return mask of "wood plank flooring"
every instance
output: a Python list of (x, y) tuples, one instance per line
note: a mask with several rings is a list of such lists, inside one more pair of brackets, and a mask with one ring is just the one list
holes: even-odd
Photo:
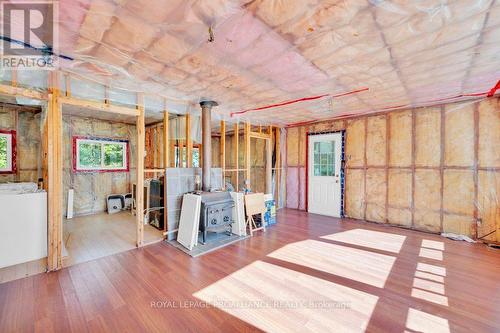
[[(136, 222), (135, 217), (131, 215), (129, 211), (124, 211), (115, 214), (99, 213), (100, 214), (76, 217), (70, 220), (65, 220), (63, 228), (64, 234), (64, 244), (66, 248), (68, 256), (64, 259), (63, 264), (65, 267), (114, 254), (136, 248)], [(164, 238), (161, 231), (148, 224), (144, 228), (144, 244), (156, 242)]]
[(6, 267), (0, 269), (0, 284), (11, 281), (30, 276), (38, 274), (46, 271), (47, 263), (47, 257), (40, 259), (24, 263)]
[[(106, 213), (76, 217), (70, 220), (64, 220), (63, 231), (63, 266), (65, 267), (122, 252), (136, 248), (136, 224), (135, 217), (128, 212), (124, 211), (119, 213), (110, 215)], [(47, 263), (47, 258), (42, 259), (3, 268), (0, 268), (0, 283), (3, 283), (38, 274), (46, 271)], [(150, 225), (145, 225), (144, 232), (144, 243), (148, 244), (160, 241), (164, 238), (162, 232)]]
[(68, 267), (58, 272), (38, 275), (0, 285), (0, 332), (239, 332), (262, 331), (284, 332), (288, 331), (341, 332), (500, 332), (500, 252), (482, 245), (450, 241), (437, 236), (388, 226), (319, 216), (293, 210), (280, 210), (278, 214), (278, 224), (255, 236), (198, 258), (192, 258), (163, 242)]

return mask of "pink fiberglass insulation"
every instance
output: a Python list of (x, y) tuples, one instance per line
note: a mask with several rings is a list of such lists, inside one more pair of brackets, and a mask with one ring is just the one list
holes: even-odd
[(299, 190), (299, 167), (288, 167), (286, 174), (286, 187), (287, 191), (286, 200), (286, 207), (288, 208), (299, 209), (299, 199), (300, 195)]
[[(420, 1), (384, 1), (362, 0), (345, 1), (315, 0), (294, 1), (272, 0), (76, 0), (59, 2), (58, 22), (59, 36), (57, 52), (67, 57), (60, 61), (61, 69), (89, 80), (134, 93), (142, 92), (192, 105), (204, 98), (214, 99), (220, 103), (214, 111), (214, 118), (263, 124), (284, 125), (387, 110), (439, 104), (449, 101), (485, 97), (496, 85), (500, 78), (500, 2), (492, 0)], [(269, 108), (264, 112), (237, 112), (276, 104), (288, 100), (305, 100), (303, 102)], [(341, 95), (365, 87), (370, 89), (353, 95)], [(331, 97), (312, 100), (306, 98), (325, 94)], [(21, 22), (15, 22), (14, 31), (21, 32)]]

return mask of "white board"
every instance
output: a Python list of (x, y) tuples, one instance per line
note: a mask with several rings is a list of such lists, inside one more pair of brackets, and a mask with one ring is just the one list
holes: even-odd
[(231, 230), (233, 234), (240, 236), (246, 236), (247, 232), (246, 231), (245, 215), (244, 204), (244, 193), (238, 192), (230, 192), (231, 196), (234, 201), (235, 205), (234, 205), (232, 214), (234, 222), (231, 226), (232, 230)]
[(179, 225), (177, 237), (178, 242), (189, 250), (193, 250), (193, 247), (197, 245), (199, 224), (200, 219), (201, 199), (200, 195), (189, 194), (185, 194), (183, 197), (180, 220)]
[(23, 263), (47, 257), (47, 192), (40, 192), (38, 193), (0, 195), (0, 233), (3, 237), (0, 243), (0, 268)]
[(68, 191), (67, 210), (67, 219), (72, 219), (73, 217), (73, 207), (74, 191), (73, 189), (69, 189)]

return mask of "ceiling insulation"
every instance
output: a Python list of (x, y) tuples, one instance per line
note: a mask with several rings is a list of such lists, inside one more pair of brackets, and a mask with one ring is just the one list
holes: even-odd
[[(229, 121), (247, 120), (257, 124), (287, 125), (379, 111), (440, 104), (478, 96), (485, 97), (495, 86), (500, 79), (500, 0), (424, 0), (420, 1), (348, 0), (229, 0), (76, 0), (59, 2), (59, 53), (75, 60), (60, 60), (63, 70), (118, 89), (153, 94), (194, 105), (201, 99), (211, 99), (220, 102), (215, 115)], [(209, 41), (209, 28), (213, 31), (213, 41)]]

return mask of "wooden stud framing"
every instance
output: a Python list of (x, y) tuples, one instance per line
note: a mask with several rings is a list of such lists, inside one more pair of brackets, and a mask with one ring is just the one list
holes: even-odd
[[(233, 148), (233, 152), (235, 161), (234, 165), (236, 170), (239, 170), (239, 124), (235, 122), (234, 127), (234, 132), (233, 139), (234, 137)], [(239, 171), (236, 171), (236, 177), (235, 190), (238, 191), (239, 189)]]
[(180, 139), (178, 141), (178, 147), (179, 163), (178, 167), (181, 168), (185, 168), (183, 159), (184, 153), (184, 140)]
[[(14, 116), (14, 127), (16, 131), (16, 133), (19, 133), (19, 114), (18, 110), (16, 110), (13, 112)], [(17, 181), (21, 180), (20, 179), (20, 168), (16, 168), (15, 179)], [(19, 152), (19, 140), (16, 140), (16, 144), (15, 142), (16, 148), (16, 152)]]
[[(169, 139), (169, 115), (168, 111), (164, 111), (163, 120), (163, 161), (162, 165), (164, 169), (164, 199), (163, 203), (164, 209), (163, 208), (164, 218), (164, 232), (168, 232), (168, 220), (167, 197), (167, 169), (170, 164), (170, 155), (169, 148), (170, 150)], [(165, 103), (166, 106), (166, 100)]]
[[(157, 125), (155, 126), (150, 129), (150, 131), (151, 141), (150, 139), (151, 146), (146, 148), (145, 151), (147, 152), (146, 156), (147, 156), (152, 153), (152, 167), (155, 168), (159, 168), (159, 149), (158, 144), (159, 138), (158, 134), (159, 134)], [(155, 178), (156, 176), (156, 172), (154, 176)]]
[(275, 143), (276, 151), (275, 173), (276, 193), (275, 198), (277, 207), (279, 208), (280, 197), (281, 175), (281, 148), (280, 143), (281, 145), (280, 138), (280, 130), (279, 128), (275, 128), (275, 135), (276, 145)]
[(168, 168), (170, 165), (170, 155), (169, 148), (170, 150), (169, 139), (169, 115), (168, 111), (164, 111), (163, 122), (163, 168)]
[[(138, 110), (132, 108), (109, 104), (97, 101), (87, 100), (72, 97), (70, 93), (63, 96), (59, 93), (58, 101), (60, 105), (65, 104), (85, 108), (99, 111), (120, 114), (130, 116), (138, 116)], [(5, 95), (17, 97), (21, 97), (39, 100), (47, 101), (50, 88), (48, 93), (43, 93), (32, 89), (28, 89), (11, 85), (0, 84), (0, 95)]]
[(22, 97), (39, 100), (44, 100), (44, 101), (48, 100), (48, 94), (44, 93), (31, 89), (27, 89), (10, 85), (0, 84), (0, 95), (5, 95), (17, 97)]
[(169, 149), (170, 163), (169, 167), (176, 167), (175, 162), (176, 164), (176, 159), (175, 144), (175, 140), (169, 140)]
[[(411, 118), (412, 116), (411, 124), (412, 128), (411, 133), (411, 167), (410, 165), (411, 171), (411, 184), (412, 182), (411, 189), (412, 193), (411, 194), (411, 203), (410, 201), (411, 207), (410, 206), (411, 213), (411, 219), (410, 224), (413, 229), (415, 225), (415, 195), (416, 189), (415, 191), (416, 177), (416, 139), (416, 113), (414, 109), (411, 112)], [(366, 145), (365, 148), (366, 151)], [(388, 183), (387, 186), (388, 187)]]
[(255, 132), (250, 131), (249, 134), (250, 137), (261, 139), (270, 139), (272, 135), (263, 133)]
[(198, 144), (198, 148), (199, 160), (199, 166), (201, 167), (203, 164), (203, 153), (202, 144)]
[[(50, 73), (49, 86), (47, 93), (27, 88), (18, 87), (16, 74), (13, 75), (10, 85), (0, 84), (0, 95), (28, 98), (47, 102), (46, 116), (43, 127), (43, 138), (42, 142), (43, 150), (42, 158), (44, 186), (48, 193), (48, 271), (62, 269), (62, 210), (63, 206), (62, 177), (63, 166), (62, 155), (62, 105), (65, 104), (95, 110), (99, 112), (106, 112), (136, 117), (137, 137), (137, 189), (144, 188), (144, 146), (145, 142), (144, 101), (144, 94), (138, 94), (137, 104), (136, 108), (132, 108), (109, 104), (108, 87), (105, 87), (106, 93), (106, 100), (102, 102), (76, 98), (71, 95), (70, 75), (66, 73), (64, 77), (66, 85), (66, 93), (61, 96), (59, 71)], [(169, 167), (174, 160), (170, 154), (174, 153), (173, 142), (167, 143), (174, 140), (165, 140), (163, 167)], [(137, 246), (143, 246), (143, 224), (144, 214), (138, 213), (136, 217), (137, 223)], [(143, 211), (144, 202), (143, 191), (137, 190), (136, 203), (139, 212)], [(164, 122), (164, 138), (168, 136), (168, 113), (165, 112), (167, 118)], [(179, 150), (182, 152), (182, 145)]]
[(185, 121), (186, 147), (186, 165), (187, 169), (192, 167), (192, 162), (193, 142), (191, 136), (191, 116), (188, 112), (185, 117)]
[(147, 173), (163, 173), (164, 171), (164, 169), (160, 168), (147, 168), (142, 172)]
[(272, 134), (272, 127), (269, 127), (269, 137), (266, 141), (266, 194), (272, 194), (273, 189), (272, 188), (272, 137), (271, 132)]
[(144, 164), (145, 135), (144, 104), (144, 97), (141, 93), (137, 95), (138, 104), (137, 108), (138, 114), (136, 121), (137, 140), (136, 159), (137, 157), (136, 166), (136, 191), (135, 195), (136, 201), (136, 226), (137, 230), (136, 237), (136, 246), (139, 247), (143, 246), (144, 240)]
[(391, 151), (390, 149), (391, 127), (391, 118), (389, 114), (388, 113), (385, 117), (386, 125), (386, 139), (385, 141), (386, 145), (385, 150), (386, 148), (385, 174), (385, 182), (386, 186), (385, 197), (385, 212), (384, 221), (389, 224), (389, 217), (388, 213), (389, 213), (388, 207), (389, 203), (389, 178), (390, 162), (391, 160), (390, 155)]
[(65, 96), (67, 97), (71, 97), (71, 79), (69, 74), (65, 74)]
[(367, 188), (366, 184), (367, 180), (367, 138), (368, 130), (367, 132), (368, 122), (368, 117), (364, 117), (364, 155), (363, 157), (364, 161), (363, 165), (364, 173), (364, 184), (363, 191), (364, 195), (363, 202), (364, 200), (363, 211), (363, 219), (366, 220), (367, 206)]
[(63, 176), (62, 143), (62, 111), (60, 101), (60, 94), (58, 72), (53, 72), (50, 76), (48, 100), (46, 119), (46, 129), (44, 134), (46, 142), (47, 180), (48, 202), (48, 253), (47, 262), (49, 271), (53, 271), (62, 268), (62, 213), (63, 205), (62, 180)]
[(220, 126), (220, 131), (221, 135), (220, 142), (220, 163), (222, 170), (222, 186), (224, 190), (225, 188), (225, 168), (226, 170), (225, 162), (226, 158), (225, 149), (226, 141), (225, 143), (226, 134), (226, 130), (225, 121), (221, 121)]
[(17, 68), (16, 70), (15, 68), (11, 70), (11, 84), (13, 87), (17, 87), (18, 86), (17, 77)]
[[(474, 113), (473, 117), (474, 121), (474, 159), (473, 170), (474, 192), (474, 200), (473, 198), (474, 205), (472, 231), (472, 233), (475, 239), (478, 239), (479, 235), (478, 234), (479, 210), (478, 203), (479, 205), (479, 175), (478, 171), (479, 161), (479, 104), (477, 103), (474, 107)], [(497, 227), (497, 234), (500, 232)], [(500, 241), (497, 237), (497, 241)], [(440, 229), (443, 231), (443, 228)]]
[(250, 137), (251, 127), (250, 123), (246, 122), (244, 126), (244, 136), (245, 156), (245, 181), (246, 183), (250, 182), (250, 170), (251, 166), (250, 162), (251, 142)]
[(129, 116), (139, 116), (138, 109), (136, 109), (98, 102), (98, 101), (85, 100), (72, 97), (62, 96), (60, 99), (60, 103), (99, 111), (102, 112), (107, 112)]
[[(440, 109), (440, 165), (439, 163), (440, 183), (440, 230), (443, 231), (444, 221), (444, 180), (445, 158), (445, 117), (446, 119), (445, 112), (445, 108), (443, 105)], [(413, 174), (415, 175), (416, 170), (413, 170)], [(415, 117), (412, 121), (416, 121)], [(415, 199), (413, 195), (413, 203)], [(416, 141), (413, 143), (416, 144)], [(415, 186), (415, 184), (412, 185)], [(411, 225), (414, 226), (414, 224)]]

